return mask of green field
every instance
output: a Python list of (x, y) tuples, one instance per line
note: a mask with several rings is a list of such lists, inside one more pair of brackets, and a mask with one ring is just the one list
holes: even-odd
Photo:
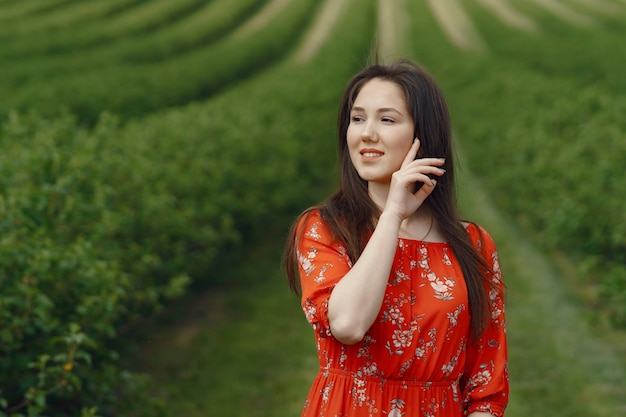
[(508, 287), (508, 333), (510, 337), (511, 401), (507, 415), (612, 416), (626, 414), (626, 218), (623, 201), (626, 179), (621, 172), (626, 151), (626, 80), (622, 75), (626, 62), (626, 2), (615, 0), (450, 0), (424, 1), (324, 0), (180, 0), (0, 0), (0, 289), (0, 416), (297, 416), (316, 369), (314, 339), (294, 297), (289, 294), (279, 264), (284, 235), (295, 214), (332, 192), (336, 182), (334, 131), (337, 106), (344, 84), (367, 60), (374, 47), (386, 61), (405, 55), (425, 65), (441, 84), (449, 101), (461, 161), (460, 196), (466, 216), (485, 225), (497, 242)]

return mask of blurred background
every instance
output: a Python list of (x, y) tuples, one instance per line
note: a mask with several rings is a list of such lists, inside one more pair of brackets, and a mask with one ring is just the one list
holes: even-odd
[(626, 150), (626, 0), (0, 0), (0, 416), (220, 416), (273, 417), (298, 416), (317, 367), (313, 335), (294, 296), (289, 293), (280, 262), (286, 232), (298, 212), (324, 199), (336, 187), (335, 126), (338, 104), (345, 83), (377, 53), (386, 62), (406, 56), (426, 67), (441, 84), (450, 105), (460, 164), (459, 197), (465, 216), (484, 225), (497, 242), (509, 292), (507, 306), (512, 394), (507, 416), (545, 415), (574, 417), (626, 415), (626, 178), (623, 173)]

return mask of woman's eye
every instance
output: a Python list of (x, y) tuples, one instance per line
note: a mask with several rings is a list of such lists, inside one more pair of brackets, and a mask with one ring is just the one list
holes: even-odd
[(359, 122), (364, 120), (364, 118), (360, 116), (352, 116), (351, 121), (355, 122)]
[(395, 123), (395, 120), (390, 118), (384, 118), (381, 120), (385, 123)]

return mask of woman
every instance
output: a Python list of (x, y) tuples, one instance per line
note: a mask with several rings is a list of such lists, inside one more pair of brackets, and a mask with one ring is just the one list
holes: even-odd
[(301, 294), (303, 311), (315, 330), (320, 369), (306, 401), (302, 416), (387, 416), (392, 417), (433, 416), (502, 416), (508, 400), (507, 350), (503, 305), (503, 286), (495, 245), (481, 226), (461, 221), (455, 203), (453, 153), (449, 115), (443, 94), (429, 74), (415, 64), (404, 61), (387, 66), (373, 65), (358, 73), (346, 87), (339, 114), (338, 129), (341, 188), (322, 205), (305, 210), (292, 227), (285, 251), (285, 263), (292, 290)]

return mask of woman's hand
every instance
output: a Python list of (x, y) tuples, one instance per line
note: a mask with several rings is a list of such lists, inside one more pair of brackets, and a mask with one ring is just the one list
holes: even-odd
[[(420, 141), (416, 137), (399, 170), (392, 174), (392, 178), (386, 203), (383, 212), (393, 213), (401, 220), (411, 216), (423, 203), (428, 196), (432, 193), (436, 186), (436, 180), (429, 178), (428, 174), (440, 176), (444, 174), (445, 170), (439, 167), (445, 163), (445, 160), (440, 158), (423, 158), (415, 159), (418, 153), (420, 145)], [(416, 183), (423, 183), (422, 187), (415, 191)]]
[[(415, 160), (420, 144), (417, 138), (403, 161), (399, 170), (393, 174), (385, 205), (374, 231), (360, 257), (349, 271), (337, 284), (332, 291), (328, 305), (328, 317), (332, 334), (340, 343), (353, 344), (361, 341), (380, 311), (396, 251), (398, 234), (402, 220), (414, 213), (435, 188), (436, 183), (431, 181), (427, 174), (442, 175), (445, 171), (439, 167), (446, 161), (436, 158), (423, 158)], [(417, 182), (423, 182), (425, 185), (415, 192)]]

